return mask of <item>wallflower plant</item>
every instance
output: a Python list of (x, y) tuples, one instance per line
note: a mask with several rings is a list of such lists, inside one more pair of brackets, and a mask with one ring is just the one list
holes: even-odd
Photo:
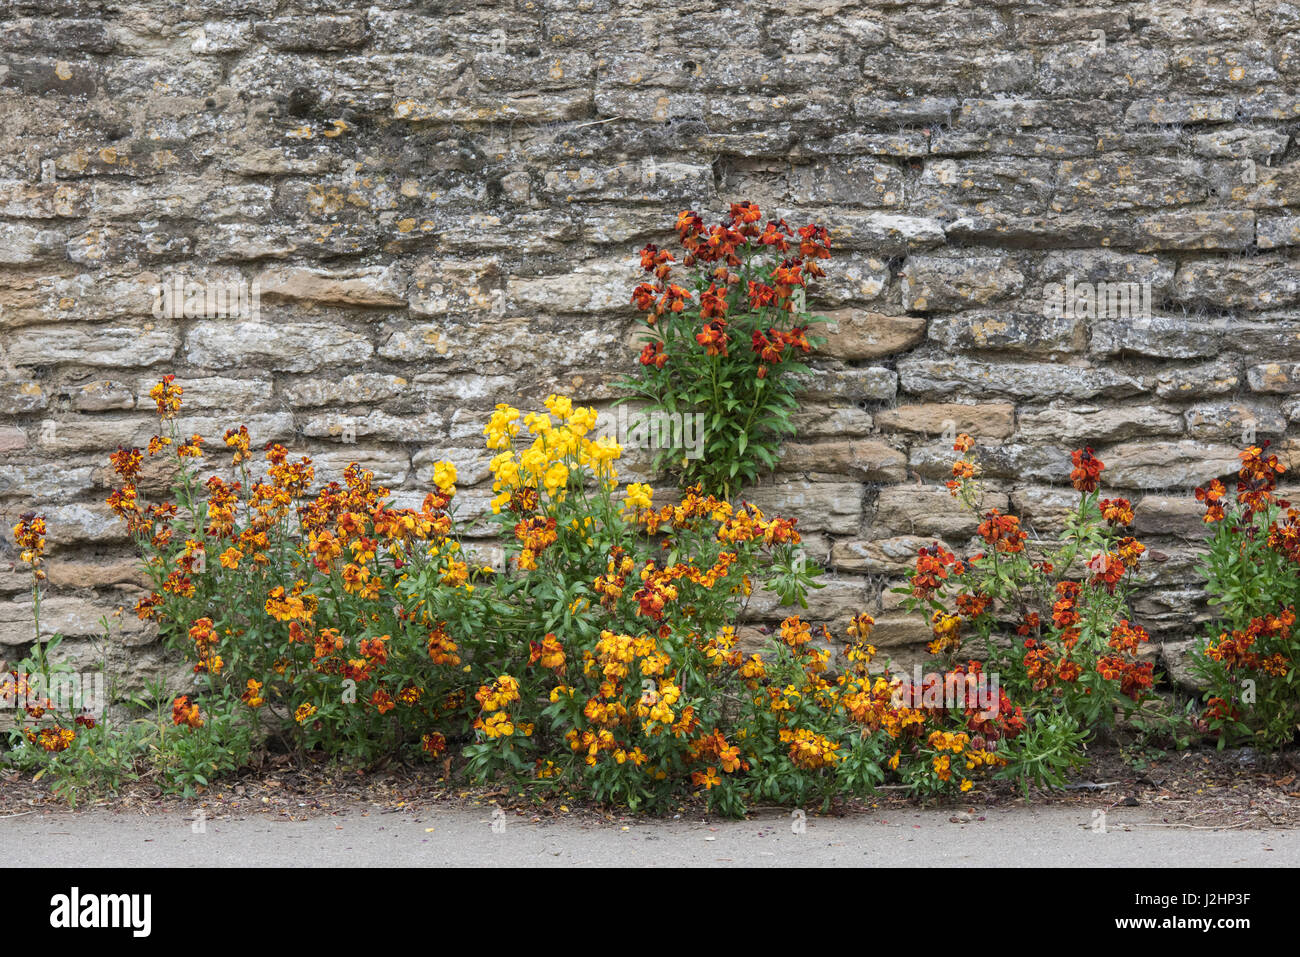
[[(194, 794), (271, 736), (354, 763), (419, 757), (458, 767), (468, 779), (662, 811), (695, 794), (713, 810), (734, 816), (756, 801), (794, 804), (867, 794), (890, 779), (919, 794), (967, 791), (982, 777), (1006, 768), (1025, 717), (1004, 693), (931, 701), (929, 688), (872, 668), (871, 617), (859, 614), (849, 626), (842, 670), (832, 666), (833, 636), (791, 615), (768, 637), (743, 637), (736, 624), (754, 589), (769, 587), (785, 602), (801, 602), (817, 571), (802, 560), (796, 522), (687, 488), (677, 501), (656, 505), (649, 486), (618, 483), (618, 445), (591, 437), (596, 413), (553, 395), (533, 414), (498, 405), (484, 428), (495, 495), (491, 509), (505, 559), (494, 569), (473, 558), (456, 531), (456, 467), (440, 462), (420, 507), (399, 507), (367, 471), (352, 464), (339, 482), (318, 482), (312, 463), (275, 444), (264, 448), (260, 468), (245, 428), (227, 431), (228, 463), (208, 462), (202, 437), (182, 434), (176, 419), (184, 390), (169, 376), (152, 391), (165, 429), (145, 450), (118, 449), (111, 462), (122, 483), (109, 498), (138, 545), (152, 588), (136, 607), (189, 662), (195, 684), (161, 711), (166, 747), (154, 750), (174, 787)], [(175, 475), (169, 500), (145, 503), (139, 486), (147, 456), (164, 458)], [(978, 664), (964, 664), (941, 676), (951, 688), (973, 690), (983, 681)]]
[(1197, 644), (1192, 668), (1208, 685), (1199, 727), (1215, 735), (1221, 748), (1229, 743), (1248, 743), (1269, 750), (1292, 743), (1300, 726), (1300, 682), (1297, 678), (1296, 608), (1300, 597), (1300, 511), (1276, 495), (1277, 481), (1287, 468), (1263, 443), (1243, 449), (1235, 495), (1218, 479), (1196, 490), (1196, 498), (1206, 506), (1204, 521), (1214, 529), (1201, 570), (1217, 619)]
[(831, 242), (827, 229), (813, 223), (794, 231), (782, 219), (761, 224), (762, 212), (753, 202), (733, 203), (725, 220), (709, 227), (695, 211), (682, 211), (675, 226), (682, 251), (679, 271), (677, 254), (649, 243), (641, 252), (641, 266), (647, 277), (633, 290), (632, 301), (645, 315), (646, 328), (637, 374), (622, 384), (652, 413), (704, 416), (704, 443), (698, 455), (678, 441), (661, 451), (655, 465), (679, 474), (684, 485), (700, 485), (706, 492), (728, 498), (777, 464), (781, 439), (793, 433), (799, 378), (808, 372), (803, 360), (821, 340), (808, 331), (825, 319), (806, 313), (806, 291), (811, 281), (825, 275), (820, 263), (830, 258)]
[[(1101, 498), (1100, 477), (1105, 466), (1089, 447), (1073, 452), (1071, 480), (1080, 497), (1057, 541), (1031, 540), (1016, 517), (983, 507), (983, 487), (971, 437), (962, 433), (956, 441), (949, 492), (976, 516), (982, 549), (964, 560), (937, 542), (920, 549), (909, 585), (900, 589), (905, 609), (928, 612), (934, 636), (928, 650), (947, 664), (974, 650), (1043, 726), (1032, 725), (1027, 740), (1062, 757), (1061, 772), (1068, 768), (1067, 756), (1078, 749), (1095, 728), (1107, 728), (1148, 701), (1154, 680), (1153, 663), (1140, 657), (1149, 635), (1130, 620), (1129, 597), (1136, 584), (1145, 547), (1129, 533), (1134, 511), (1125, 498)], [(1062, 783), (1062, 775), (1042, 767), (1032, 777), (1042, 783)], [(1071, 738), (1070, 747), (1058, 747), (1046, 738), (1052, 729)]]

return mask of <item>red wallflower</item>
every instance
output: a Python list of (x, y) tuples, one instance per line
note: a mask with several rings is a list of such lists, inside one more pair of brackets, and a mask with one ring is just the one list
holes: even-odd
[(704, 346), (708, 355), (727, 355), (730, 338), (725, 331), (727, 324), (726, 319), (715, 319), (705, 324), (701, 332), (697, 334), (695, 338), (700, 345)]
[(1071, 473), (1071, 480), (1074, 487), (1081, 492), (1090, 493), (1096, 491), (1099, 483), (1099, 477), (1104, 468), (1104, 463), (1096, 457), (1091, 446), (1072, 452), (1071, 456), (1074, 468)]

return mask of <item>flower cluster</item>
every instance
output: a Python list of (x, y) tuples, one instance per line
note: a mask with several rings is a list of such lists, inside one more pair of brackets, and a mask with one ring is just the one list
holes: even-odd
[[(109, 500), (138, 544), (152, 588), (137, 607), (192, 664), (198, 690), (173, 701), (171, 728), (195, 753), (242, 728), (294, 735), (302, 745), (365, 761), (392, 754), (457, 758), (471, 780), (514, 774), (533, 784), (577, 789), (602, 800), (633, 804), (668, 802), (700, 786), (731, 813), (753, 796), (746, 775), (756, 766), (748, 730), (738, 725), (713, 683), (723, 673), (748, 695), (763, 665), (738, 653), (733, 624), (741, 602), (764, 583), (797, 600), (817, 572), (800, 558), (795, 522), (689, 488), (676, 502), (657, 507), (649, 485), (617, 483), (618, 444), (593, 435), (597, 413), (553, 394), (538, 413), (498, 405), (484, 427), (504, 561), (499, 571), (474, 562), (456, 535), (457, 471), (449, 461), (434, 464), (431, 488), (418, 508), (398, 507), (369, 471), (350, 464), (338, 482), (318, 477), (312, 461), (273, 444), (257, 457), (246, 428), (227, 430), (228, 469), (210, 462), (202, 437), (182, 435), (176, 423), (184, 393), (170, 377), (153, 391), (164, 430), (144, 449), (119, 449), (110, 459), (120, 482)], [(138, 480), (147, 456), (169, 456), (176, 499), (146, 504)], [(774, 728), (770, 739), (791, 774), (812, 775), (810, 749), (802, 747), (796, 764)], [(825, 670), (819, 651), (808, 675)], [(719, 774), (742, 784), (712, 784)]]
[(1294, 689), (1296, 650), (1293, 634), (1294, 609), (1300, 606), (1300, 512), (1276, 494), (1278, 481), (1288, 468), (1265, 442), (1242, 449), (1234, 495), (1218, 478), (1196, 490), (1195, 496), (1206, 508), (1204, 520), (1213, 530), (1208, 555), (1202, 568), (1210, 600), (1221, 616), (1197, 647), (1192, 666), (1209, 687), (1199, 725), (1225, 741), (1240, 740), (1271, 748), (1291, 742), (1300, 712), (1300, 696)]
[(794, 382), (807, 368), (800, 362), (818, 343), (808, 332), (818, 319), (806, 312), (806, 292), (811, 282), (825, 275), (821, 262), (830, 259), (832, 242), (827, 228), (814, 223), (795, 230), (782, 220), (763, 221), (762, 211), (752, 202), (733, 203), (722, 221), (709, 226), (697, 211), (681, 211), (675, 225), (682, 256), (651, 243), (642, 249), (639, 262), (646, 277), (632, 291), (631, 301), (644, 315), (647, 329), (639, 357), (639, 374), (626, 384), (654, 410), (677, 412), (684, 409), (701, 412), (710, 423), (706, 456), (688, 457), (682, 447), (665, 450), (658, 464), (682, 471), (686, 484), (702, 484), (707, 491), (725, 495), (774, 465), (781, 437), (793, 432)]
[[(1128, 533), (1134, 510), (1125, 498), (1100, 499), (1098, 491), (1105, 465), (1089, 447), (1072, 453), (1071, 483), (1079, 493), (1079, 502), (1060, 542), (1031, 541), (1015, 516), (982, 507), (983, 491), (972, 438), (964, 433), (956, 438), (949, 490), (977, 519), (976, 535), (985, 549), (962, 560), (938, 542), (919, 550), (904, 603), (909, 609), (929, 611), (933, 637), (928, 650), (951, 665), (974, 638), (989, 665), (1003, 676), (1014, 693), (1037, 707), (1063, 709), (1080, 730), (1111, 723), (1116, 713), (1146, 700), (1154, 683), (1153, 663), (1143, 659), (1149, 636), (1129, 619), (1126, 598), (1136, 581), (1145, 547)], [(1007, 635), (1006, 622), (1014, 626), (1014, 635)]]

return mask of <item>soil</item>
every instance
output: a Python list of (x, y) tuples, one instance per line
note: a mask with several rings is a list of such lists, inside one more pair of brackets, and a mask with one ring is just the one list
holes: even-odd
[[(1031, 788), (1027, 794), (1006, 782), (988, 782), (958, 798), (921, 803), (894, 789), (884, 789), (871, 802), (842, 801), (827, 811), (834, 815), (851, 815), (865, 811), (929, 806), (951, 809), (954, 821), (976, 816), (986, 809), (1022, 806), (1143, 807), (1169, 827), (1201, 829), (1300, 827), (1300, 750), (1265, 756), (1250, 749), (1167, 752), (1133, 762), (1115, 748), (1093, 749), (1085, 774), (1060, 791)], [(262, 766), (218, 782), (196, 799), (163, 794), (159, 785), (143, 778), (114, 795), (81, 799), (75, 807), (105, 809), (134, 815), (163, 811), (191, 813), (201, 808), (209, 819), (271, 816), (295, 820), (333, 814), (360, 806), (391, 813), (438, 805), (472, 807), (496, 805), (537, 822), (588, 817), (607, 820), (638, 818), (624, 809), (600, 808), (558, 793), (543, 797), (520, 794), (516, 789), (466, 786), (446, 776), (447, 766), (393, 767), (368, 771), (343, 768), (333, 762), (270, 755)], [(15, 772), (0, 771), (0, 818), (67, 809), (68, 805), (53, 794), (46, 783)], [(678, 814), (707, 818), (702, 802), (683, 804)]]

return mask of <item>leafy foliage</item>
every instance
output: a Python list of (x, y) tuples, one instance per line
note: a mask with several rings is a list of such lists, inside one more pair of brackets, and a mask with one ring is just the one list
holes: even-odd
[(641, 264), (648, 277), (634, 291), (632, 301), (645, 312), (647, 327), (637, 375), (623, 384), (653, 412), (675, 417), (701, 415), (704, 441), (692, 449), (677, 436), (660, 451), (655, 466), (679, 473), (682, 482), (726, 498), (777, 464), (781, 440), (794, 432), (797, 381), (809, 371), (802, 360), (821, 340), (808, 334), (809, 327), (825, 319), (807, 314), (804, 304), (809, 281), (824, 275), (819, 262), (830, 257), (830, 238), (826, 229), (813, 223), (793, 232), (783, 221), (772, 221), (760, 228), (761, 209), (748, 202), (732, 204), (727, 220), (708, 228), (694, 211), (681, 212), (676, 225), (688, 277), (679, 285), (674, 275), (676, 255), (651, 244), (642, 249)]

